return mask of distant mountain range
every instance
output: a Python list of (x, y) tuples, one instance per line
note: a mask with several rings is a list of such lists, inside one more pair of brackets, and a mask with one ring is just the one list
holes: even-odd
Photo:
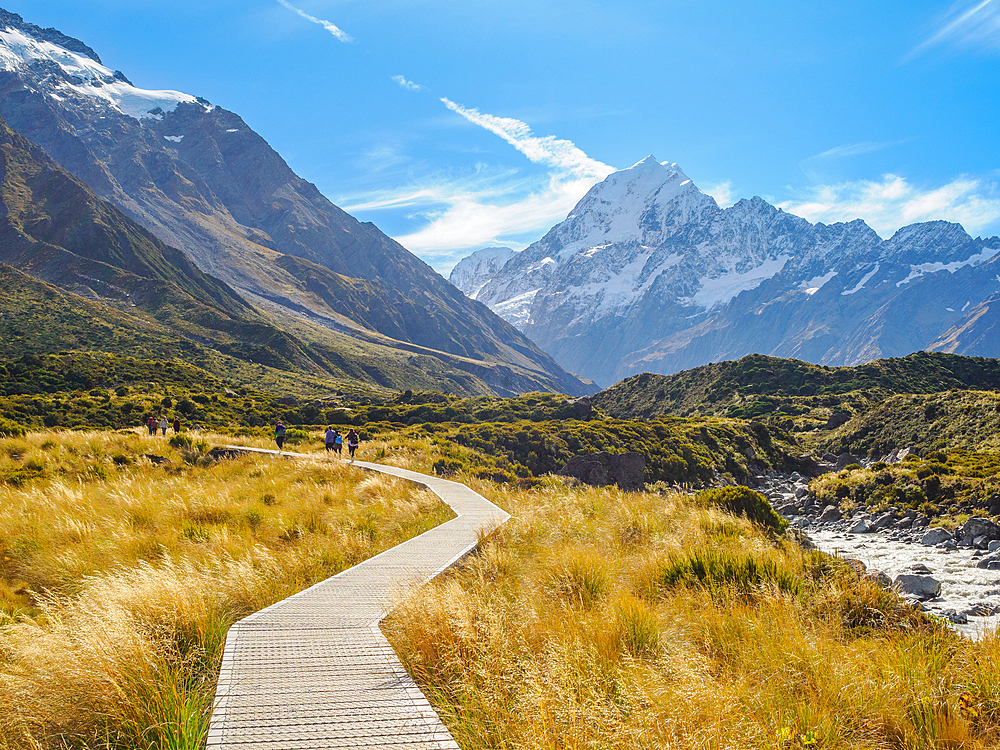
[[(193, 306), (207, 305), (217, 314), (275, 331), (266, 341), (284, 341), (276, 363), (336, 377), (350, 370), (368, 382), (391, 388), (434, 386), (454, 392), (512, 394), (536, 389), (582, 394), (595, 389), (563, 369), (526, 337), (482, 304), (467, 299), (433, 270), (371, 224), (357, 222), (304, 181), (238, 116), (197, 97), (173, 91), (147, 91), (134, 86), (123, 73), (106, 68), (91, 47), (54, 29), (43, 29), (0, 9), (0, 110), (9, 157), (19, 164), (13, 183), (31, 182), (27, 194), (10, 187), (2, 198), (9, 213), (1, 260), (68, 293), (133, 306), (142, 279), (184, 295), (188, 312), (173, 311), (173, 321), (184, 335), (194, 335)], [(235, 324), (220, 320), (218, 333), (231, 335)], [(67, 208), (53, 213), (53, 200)], [(32, 143), (17, 141), (12, 129)]]
[(846, 223), (814, 224), (785, 212), (756, 197), (722, 210), (712, 197), (700, 191), (676, 164), (659, 163), (652, 155), (632, 167), (613, 174), (590, 190), (567, 217), (537, 242), (506, 260), (497, 271), (490, 270), (491, 254), (477, 253), (457, 265), (451, 281), (525, 332), (564, 367), (606, 385), (643, 371), (668, 374), (709, 363), (760, 353), (831, 365), (851, 365), (928, 350), (994, 357), (1000, 355), (1000, 338), (996, 329), (1000, 306), (1000, 238), (973, 239), (957, 224), (939, 221), (906, 226), (884, 241), (861, 219)]

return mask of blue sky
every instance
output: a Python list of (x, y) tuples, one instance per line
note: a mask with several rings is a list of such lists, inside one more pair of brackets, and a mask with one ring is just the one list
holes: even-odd
[(612, 170), (629, 166), (649, 154), (678, 164), (701, 187), (725, 205), (755, 194), (813, 221), (866, 220), (884, 237), (908, 223), (940, 218), (961, 222), (974, 235), (1000, 234), (1000, 0), (823, 3), (633, 0), (603, 3), (574, 0), (209, 0), (0, 0), (0, 7), (88, 42), (109, 66), (123, 70), (138, 87), (183, 90), (238, 113), (304, 177), (340, 206), (380, 227), (444, 273), (470, 250), (497, 243), (522, 248), (560, 221), (591, 185)]

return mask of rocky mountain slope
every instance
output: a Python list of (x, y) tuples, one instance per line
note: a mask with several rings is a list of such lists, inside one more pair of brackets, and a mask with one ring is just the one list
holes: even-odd
[(1000, 340), (991, 337), (992, 317), (988, 309), (998, 288), (1000, 238), (973, 239), (958, 225), (941, 221), (910, 225), (884, 241), (860, 219), (848, 223), (812, 224), (754, 197), (722, 210), (711, 197), (701, 192), (679, 167), (650, 157), (596, 185), (563, 221), (485, 281), (479, 276), (477, 298), (519, 327), (565, 367), (606, 385), (641, 371), (668, 373), (756, 352), (832, 365), (855, 364), (929, 348), (990, 356), (1000, 354)]
[(440, 351), (452, 367), (464, 368), (502, 394), (535, 389), (583, 393), (593, 389), (564, 371), (524, 336), (485, 307), (464, 297), (434, 271), (371, 224), (362, 224), (332, 204), (311, 184), (301, 179), (239, 116), (193, 96), (175, 91), (148, 91), (134, 86), (123, 73), (107, 68), (89, 46), (51, 29), (42, 29), (0, 9), (0, 115), (14, 129), (45, 150), (55, 161), (168, 245), (184, 251), (202, 271), (225, 281), (253, 306), (308, 322), (318, 344), (331, 345), (323, 329), (366, 341), (375, 335), (384, 346), (415, 346), (428, 356)]

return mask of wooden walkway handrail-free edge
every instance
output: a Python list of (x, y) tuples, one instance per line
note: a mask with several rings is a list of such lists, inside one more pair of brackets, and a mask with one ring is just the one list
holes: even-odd
[[(429, 581), (476, 548), (481, 534), (488, 533), (508, 520), (508, 514), (463, 484), (391, 466), (356, 461), (351, 465), (413, 481), (427, 488), (453, 509), (457, 517), (235, 623), (228, 632), (207, 740), (208, 750), (303, 750), (326, 748), (459, 749), (457, 744), (407, 672), (379, 628), (380, 621), (391, 611), (401, 593)], [(226, 450), (301, 458), (316, 458), (310, 455), (226, 445)]]

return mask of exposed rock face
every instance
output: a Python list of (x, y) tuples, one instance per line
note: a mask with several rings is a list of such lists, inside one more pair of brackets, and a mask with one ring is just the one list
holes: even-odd
[(604, 452), (574, 457), (556, 474), (574, 477), (593, 486), (605, 486), (613, 484), (625, 490), (638, 490), (644, 486), (644, 478), (645, 458), (641, 453), (633, 452), (621, 454), (611, 454)]
[(581, 395), (595, 390), (563, 370), (538, 347), (482, 305), (466, 298), (433, 270), (371, 224), (359, 222), (326, 199), (315, 186), (301, 179), (239, 116), (191, 95), (174, 91), (149, 91), (133, 86), (121, 73), (106, 68), (90, 47), (50, 29), (40, 29), (9, 13), (0, 17), (0, 116), (14, 129), (42, 148), (59, 164), (167, 244), (186, 252), (200, 269), (228, 283), (254, 305), (269, 306), (369, 341), (373, 335), (471, 360), (463, 366), (503, 395), (539, 388)]
[(785, 212), (756, 197), (723, 210), (676, 166), (648, 158), (630, 168), (615, 173), (593, 188), (564, 220), (537, 242), (511, 258), (477, 293), (477, 298), (523, 330), (567, 368), (606, 385), (644, 370), (667, 374), (704, 364), (762, 353), (826, 364), (855, 364), (925, 349), (993, 356), (1000, 354), (1000, 338), (991, 334), (999, 310), (994, 281), (1000, 267), (1000, 238), (973, 239), (958, 225), (940, 221), (911, 225), (885, 241), (861, 220), (830, 225), (814, 224)]

